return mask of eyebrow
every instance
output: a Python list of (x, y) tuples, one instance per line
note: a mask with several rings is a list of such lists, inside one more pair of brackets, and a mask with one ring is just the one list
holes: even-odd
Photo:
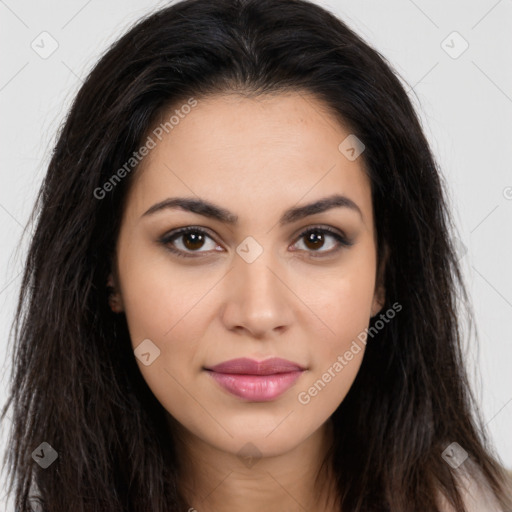
[[(203, 199), (180, 197), (166, 199), (150, 207), (141, 217), (148, 216), (167, 209), (180, 209), (201, 215), (231, 225), (236, 225), (239, 217), (228, 210)], [(321, 213), (336, 207), (340, 207), (347, 208), (357, 212), (363, 220), (362, 212), (356, 203), (346, 196), (335, 194), (302, 206), (290, 208), (284, 212), (279, 221), (280, 226), (292, 223), (314, 214)]]

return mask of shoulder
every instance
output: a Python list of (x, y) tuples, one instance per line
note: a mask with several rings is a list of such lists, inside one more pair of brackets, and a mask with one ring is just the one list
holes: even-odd
[[(471, 475), (465, 472), (461, 472), (458, 476), (459, 482), (459, 487), (463, 500), (467, 512), (505, 512), (499, 504), (492, 490), (486, 481), (482, 478), (481, 474)], [(454, 508), (443, 495), (440, 495), (439, 502), (441, 512), (455, 512)]]

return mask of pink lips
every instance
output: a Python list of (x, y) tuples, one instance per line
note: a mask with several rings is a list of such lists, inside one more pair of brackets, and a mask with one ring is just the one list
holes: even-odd
[(280, 358), (271, 358), (260, 362), (246, 358), (240, 358), (227, 361), (206, 369), (219, 385), (229, 392), (238, 397), (253, 401), (271, 401), (281, 395), (291, 387), (300, 376), (304, 370), (300, 365)]

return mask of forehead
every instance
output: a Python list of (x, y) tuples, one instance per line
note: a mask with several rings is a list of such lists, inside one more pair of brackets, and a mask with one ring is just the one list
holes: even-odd
[[(145, 208), (148, 202), (179, 195), (199, 196), (221, 204), (233, 210), (260, 211), (304, 203), (335, 193), (344, 194), (356, 202), (362, 211), (366, 223), (370, 221), (372, 214), (370, 182), (365, 170), (363, 157), (349, 160), (339, 147), (352, 133), (331, 114), (323, 103), (310, 95), (299, 93), (286, 93), (249, 98), (233, 94), (212, 96), (198, 100), (195, 107), (181, 111), (178, 104), (162, 115), (159, 131), (157, 125), (149, 135), (156, 142), (138, 170), (132, 193), (138, 197), (139, 209)], [(173, 123), (163, 124), (174, 115)]]

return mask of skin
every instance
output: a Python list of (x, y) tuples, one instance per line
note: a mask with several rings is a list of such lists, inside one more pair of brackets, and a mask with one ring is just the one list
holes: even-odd
[[(149, 338), (161, 353), (148, 367), (137, 359), (142, 376), (167, 412), (170, 433), (175, 437), (181, 466), (180, 485), (190, 505), (200, 512), (336, 510), (330, 468), (314, 483), (324, 455), (328, 454), (332, 437), (330, 417), (350, 389), (362, 361), (365, 345), (307, 404), (299, 403), (298, 394), (308, 390), (349, 348), (382, 307), (384, 292), (377, 278), (376, 242), (370, 183), (361, 157), (351, 162), (337, 147), (350, 133), (315, 98), (299, 93), (281, 94), (250, 99), (236, 95), (215, 95), (201, 100), (143, 160), (127, 195), (118, 242), (115, 278), (119, 308), (126, 316), (133, 348)], [(221, 388), (202, 368), (241, 356), (261, 360), (278, 356), (298, 363), (307, 369), (289, 390), (271, 402), (255, 402), (238, 398)], [(192, 212), (167, 208), (144, 216), (148, 209), (167, 198), (183, 196), (208, 200), (238, 216), (238, 224), (231, 226)], [(278, 220), (286, 209), (319, 200), (336, 192), (350, 198), (361, 211), (339, 206), (280, 227)], [(209, 233), (202, 246), (185, 235), (174, 239), (174, 247), (199, 257), (176, 257), (160, 239), (165, 234), (185, 226), (199, 226)], [(352, 239), (353, 246), (343, 247), (329, 234), (318, 245), (307, 244), (306, 228), (328, 226)], [(264, 249), (260, 257), (248, 264), (235, 250), (250, 235)], [(252, 464), (238, 454), (243, 447), (254, 456)]]

